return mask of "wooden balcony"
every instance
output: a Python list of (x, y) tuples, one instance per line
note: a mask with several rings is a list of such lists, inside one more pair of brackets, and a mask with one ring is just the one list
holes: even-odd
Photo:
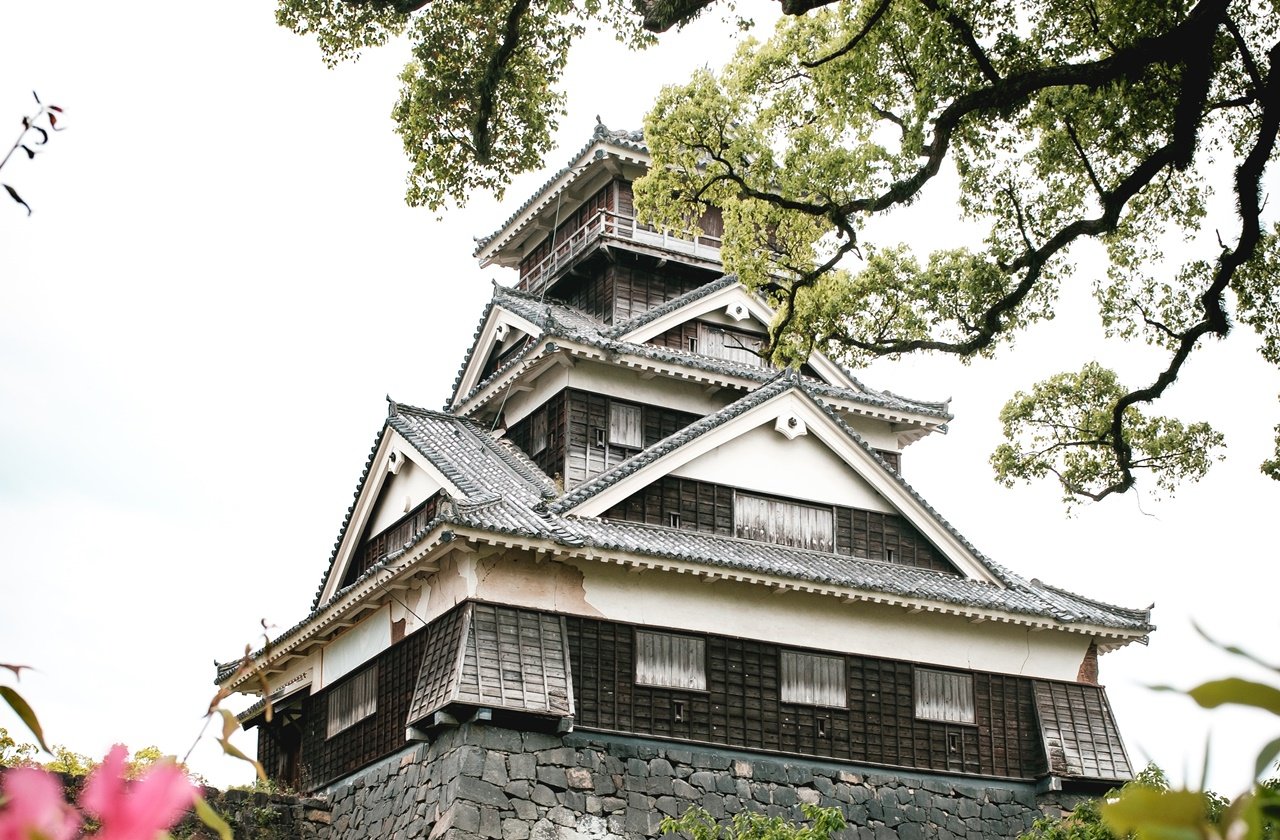
[(556, 281), (563, 270), (594, 249), (613, 243), (619, 243), (632, 250), (647, 252), (665, 258), (674, 257), (692, 264), (716, 267), (720, 265), (721, 238), (713, 236), (702, 235), (691, 238), (658, 231), (651, 226), (638, 223), (634, 217), (600, 209), (574, 231), (558, 234), (555, 248), (539, 261), (523, 268), (521, 273), (520, 288), (533, 294), (540, 294)]

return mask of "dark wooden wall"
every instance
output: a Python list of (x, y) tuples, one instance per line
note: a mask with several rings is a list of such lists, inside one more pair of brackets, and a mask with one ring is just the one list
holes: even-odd
[(301, 780), (303, 789), (312, 790), (399, 749), (404, 745), (406, 721), (418, 674), (431, 634), (425, 629), (414, 633), (377, 656), (378, 684), (376, 712), (330, 738), (326, 738), (327, 698), (333, 686), (329, 686), (306, 699), (303, 704), (303, 724)]
[(555, 298), (608, 324), (621, 324), (715, 279), (717, 273), (669, 262), (663, 269), (651, 268), (649, 258), (638, 257), (619, 252), (613, 261), (596, 261), (583, 266), (583, 275), (566, 278), (555, 285), (552, 294)]
[[(614, 398), (574, 389), (565, 389), (513, 426), (508, 433), (512, 441), (530, 456), (547, 475), (563, 477), (566, 488), (573, 487), (634, 455), (638, 450), (614, 446), (608, 442), (610, 405)], [(643, 445), (648, 447), (698, 419), (699, 415), (654, 405), (642, 405)], [(529, 453), (530, 435), (535, 415), (546, 411), (548, 426), (548, 445), (542, 453)], [(597, 429), (605, 430), (604, 446), (597, 445)]]
[(436, 516), (443, 491), (438, 491), (405, 515), (377, 534), (370, 535), (366, 532), (347, 567), (341, 586), (345, 587), (353, 583), (362, 574), (392, 551), (397, 550)]
[[(566, 454), (566, 411), (568, 390), (561, 390), (508, 430), (508, 438), (527, 455), (544, 473), (553, 478), (564, 478)], [(531, 435), (533, 423), (539, 415), (546, 417), (547, 439), (545, 448), (538, 452), (532, 452)]]
[[(664, 476), (606, 511), (603, 518), (654, 525), (670, 526), (672, 513), (678, 515), (680, 528), (727, 536), (734, 536), (734, 488), (675, 476)], [(960, 573), (902, 516), (833, 505), (835, 515), (835, 542), (837, 553), (880, 561), (890, 561), (886, 551), (893, 550), (892, 563), (955, 574)]]
[(780, 647), (763, 642), (715, 636), (707, 636), (707, 686), (706, 692), (636, 685), (634, 681), (634, 627), (611, 622), (571, 617), (568, 622), (578, 726), (905, 767), (1032, 779), (1047, 768), (1038, 736), (1031, 679), (973, 672), (976, 724), (953, 724), (916, 719), (914, 711), (912, 663), (845, 655), (848, 704), (844, 709), (781, 702), (779, 687)]
[[(781, 700), (781, 645), (747, 639), (692, 633), (705, 641), (706, 691), (635, 684), (635, 625), (545, 612), (537, 614), (563, 630), (568, 649), (577, 727), (900, 767), (1022, 779), (1038, 778), (1046, 772), (1126, 779), (1129, 769), (1103, 689), (1099, 686), (1039, 680), (1011, 675), (951, 670), (972, 680), (974, 722), (962, 724), (916, 718), (916, 666), (908, 661), (815, 651), (842, 661), (847, 695), (844, 707), (814, 706)], [(468, 604), (462, 604), (378, 655), (377, 712), (326, 739), (327, 702), (334, 685), (286, 705), (300, 738), (300, 788), (313, 791), (403, 747), (405, 728), (452, 696)], [(259, 728), (259, 758), (273, 778), (278, 778), (286, 738), (282, 715)], [(499, 668), (522, 674), (526, 649), (499, 655)], [(1055, 766), (1049, 767), (1045, 749), (1054, 749)]]

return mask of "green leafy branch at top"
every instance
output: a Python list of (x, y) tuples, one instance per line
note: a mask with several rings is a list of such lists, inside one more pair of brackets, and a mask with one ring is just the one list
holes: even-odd
[[(1280, 21), (1272, 11), (1240, 0), (1158, 3), (1062, 4), (1048, 0), (848, 1), (781, 23), (770, 41), (745, 46), (721, 73), (703, 72), (663, 92), (644, 126), (655, 163), (636, 188), (638, 213), (661, 228), (687, 230), (709, 204), (723, 209), (725, 268), (774, 299), (779, 313), (770, 330), (773, 361), (794, 366), (815, 349), (852, 365), (908, 353), (946, 353), (968, 360), (990, 355), (1054, 313), (1060, 296), (1092, 292), (1106, 335), (1148, 342), (1160, 364), (1141, 387), (1123, 387), (1102, 364), (1052, 377), (1010, 403), (1005, 417), (1010, 440), (993, 457), (1000, 480), (1055, 477), (1070, 501), (1095, 500), (1128, 491), (1145, 475), (1163, 492), (1202, 475), (1222, 444), (1221, 436), (1202, 423), (1152, 415), (1142, 409), (1167, 393), (1196, 349), (1244, 321), (1263, 335), (1263, 357), (1279, 365), (1280, 245), (1263, 220), (1262, 176), (1276, 157), (1280, 109)], [(925, 230), (906, 244), (872, 238), (870, 221), (924, 199), (945, 163), (960, 178), (956, 213), (986, 227), (985, 241), (961, 250), (934, 249)], [(1091, 239), (1103, 246), (1107, 265), (1093, 278), (1077, 278), (1077, 246)], [(1209, 219), (1216, 195), (1235, 211)], [(1179, 239), (1189, 243), (1176, 260), (1163, 249)], [(1280, 478), (1280, 448), (1263, 470)]]

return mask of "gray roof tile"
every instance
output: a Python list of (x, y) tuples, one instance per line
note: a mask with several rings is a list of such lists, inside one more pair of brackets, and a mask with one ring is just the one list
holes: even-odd
[[(625, 342), (612, 337), (618, 330), (565, 304), (512, 289), (495, 285), (494, 296), (485, 317), (492, 307), (504, 308), (539, 327), (542, 338), (562, 338), (611, 353), (638, 356), (671, 365), (689, 367), (712, 374), (764, 383), (774, 378), (778, 370), (664, 348), (655, 345)], [(840, 388), (813, 381), (810, 386), (823, 396), (888, 410), (925, 415), (945, 421), (952, 419), (946, 403), (915, 400), (868, 388), (849, 374), (863, 391)], [(455, 393), (449, 404), (454, 405), (471, 398), (530, 356), (536, 346), (532, 343), (464, 395), (457, 395), (463, 373), (455, 381)], [(701, 296), (724, 286), (725, 277), (677, 298), (687, 304)], [(474, 345), (463, 365), (464, 372), (476, 350)]]

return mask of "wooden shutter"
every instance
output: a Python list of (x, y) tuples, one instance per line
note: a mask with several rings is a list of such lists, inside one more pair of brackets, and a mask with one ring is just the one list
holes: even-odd
[(770, 367), (769, 363), (761, 355), (764, 344), (764, 337), (699, 322), (698, 339), (701, 354), (756, 367)]
[(738, 492), (735, 496), (735, 535), (741, 538), (828, 552), (834, 551), (834, 516), (831, 507), (819, 507), (778, 499), (774, 499)]
[(783, 702), (822, 706), (847, 707), (844, 659), (840, 657), (811, 654), (783, 650), (781, 654), (781, 698)]
[(916, 718), (955, 723), (975, 723), (974, 698), (972, 675), (915, 668), (915, 700)]
[(635, 659), (636, 665), (636, 683), (644, 685), (700, 690), (706, 690), (705, 642), (703, 638), (638, 630), (635, 635), (636, 643)]
[(616, 446), (638, 449), (643, 448), (643, 434), (642, 413), (641, 406), (615, 402), (610, 403), (610, 412), (609, 443)]
[(358, 673), (350, 679), (329, 691), (327, 702), (327, 737), (331, 737), (377, 711), (377, 700), (378, 668), (376, 663)]

